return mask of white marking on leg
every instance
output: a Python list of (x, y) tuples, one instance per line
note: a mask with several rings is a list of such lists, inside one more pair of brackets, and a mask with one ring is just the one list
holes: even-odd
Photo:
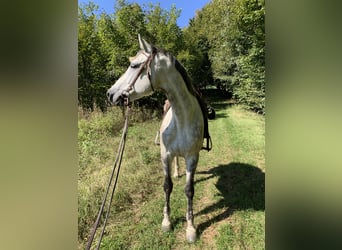
[(179, 177), (179, 158), (176, 156), (174, 160), (175, 163), (174, 168), (174, 175), (172, 175), (176, 178)]

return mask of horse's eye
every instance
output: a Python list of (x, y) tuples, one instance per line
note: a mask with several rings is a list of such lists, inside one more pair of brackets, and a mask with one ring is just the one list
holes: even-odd
[(129, 66), (132, 68), (138, 68), (140, 65), (140, 63), (133, 63)]

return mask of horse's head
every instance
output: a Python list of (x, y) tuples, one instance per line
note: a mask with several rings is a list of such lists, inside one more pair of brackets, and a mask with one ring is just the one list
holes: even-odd
[(114, 104), (122, 104), (127, 98), (129, 101), (133, 101), (145, 96), (152, 94), (154, 90), (152, 80), (152, 66), (155, 53), (153, 47), (138, 35), (138, 39), (139, 38), (140, 50), (135, 57), (130, 58), (130, 66), (126, 71), (115, 83), (107, 92), (107, 96), (110, 102)]

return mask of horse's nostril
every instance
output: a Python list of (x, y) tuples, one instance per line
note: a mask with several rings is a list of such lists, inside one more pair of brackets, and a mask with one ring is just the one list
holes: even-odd
[(113, 94), (111, 94), (108, 90), (106, 94), (108, 99), (108, 100), (112, 102)]

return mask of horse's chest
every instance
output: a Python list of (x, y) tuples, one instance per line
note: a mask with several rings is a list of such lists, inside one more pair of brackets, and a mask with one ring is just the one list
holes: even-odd
[[(203, 129), (199, 126), (193, 126), (181, 127), (174, 124), (170, 124), (161, 134), (163, 143), (167, 149), (180, 153), (184, 151), (188, 151), (197, 148), (202, 143), (203, 137)], [(196, 124), (191, 124), (194, 125)]]

